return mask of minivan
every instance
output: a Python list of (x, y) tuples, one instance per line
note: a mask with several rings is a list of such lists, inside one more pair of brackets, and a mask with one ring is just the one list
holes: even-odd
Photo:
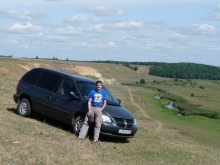
[[(17, 104), (17, 111), (20, 116), (26, 117), (30, 116), (32, 112), (38, 113), (46, 117), (51, 118), (64, 123), (71, 125), (75, 134), (78, 135), (81, 129), (87, 111), (88, 94), (90, 90), (96, 87), (94, 80), (81, 76), (70, 73), (44, 68), (36, 68), (32, 69), (22, 76), (17, 85), (16, 92), (13, 96), (14, 100)], [(108, 89), (108, 88), (103, 85), (103, 90), (105, 90), (107, 99), (107, 105), (103, 111), (102, 116), (102, 123), (101, 127), (100, 136), (106, 136), (120, 138), (132, 138), (137, 131), (136, 120), (132, 114), (120, 104), (120, 100), (115, 98)]]

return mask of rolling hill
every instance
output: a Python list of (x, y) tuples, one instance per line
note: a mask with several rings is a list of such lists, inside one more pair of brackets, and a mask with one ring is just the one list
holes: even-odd
[[(148, 75), (149, 70), (149, 66), (138, 66), (139, 70), (135, 71), (121, 65), (115, 64), (51, 60), (35, 59), (24, 59), (0, 58), (0, 130), (0, 164), (43, 164), (47, 165), (62, 164), (98, 164), (102, 165), (115, 164), (137, 165), (150, 164), (193, 164), (219, 164), (220, 160), (219, 154), (220, 150), (220, 145), (219, 141), (220, 133), (220, 121), (198, 116), (178, 116), (171, 110), (166, 107), (170, 100), (159, 100), (154, 97), (159, 94), (158, 88), (177, 96), (182, 97), (192, 103), (198, 104), (202, 107), (212, 110), (218, 110), (220, 103), (216, 97), (219, 97), (219, 81), (196, 81), (193, 85), (185, 83), (177, 84), (172, 79), (164, 78)], [(72, 132), (70, 127), (59, 122), (36, 115), (29, 118), (23, 118), (17, 115), (16, 110), (16, 105), (13, 100), (13, 95), (15, 91), (17, 83), (21, 76), (29, 70), (36, 67), (44, 67), (68, 72), (88, 77), (94, 79), (101, 79), (114, 95), (122, 100), (122, 105), (135, 115), (139, 129), (135, 137), (127, 140), (101, 138), (97, 145), (92, 145), (89, 137), (83, 141), (78, 141), (76, 136)], [(134, 84), (141, 79), (145, 79), (146, 84), (142, 86)], [(202, 85), (206, 88), (202, 90), (198, 87)], [(195, 96), (191, 97), (190, 95), (193, 90)], [(125, 83), (131, 83), (127, 86), (121, 84)]]

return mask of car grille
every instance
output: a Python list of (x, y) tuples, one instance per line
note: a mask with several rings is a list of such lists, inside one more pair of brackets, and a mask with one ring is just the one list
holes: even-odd
[(134, 123), (134, 120), (133, 119), (129, 119), (117, 118), (113, 118), (116, 123), (119, 127), (126, 128), (132, 128)]

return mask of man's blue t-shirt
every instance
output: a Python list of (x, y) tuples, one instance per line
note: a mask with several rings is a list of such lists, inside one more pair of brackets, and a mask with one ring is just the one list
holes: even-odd
[(93, 90), (91, 90), (88, 96), (90, 98), (92, 98), (91, 105), (92, 106), (101, 106), (99, 107), (103, 106), (104, 100), (106, 100), (106, 94), (104, 90), (100, 90), (98, 93), (94, 88)]

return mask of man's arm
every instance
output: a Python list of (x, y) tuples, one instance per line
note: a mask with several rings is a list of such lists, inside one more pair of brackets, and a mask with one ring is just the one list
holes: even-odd
[(92, 98), (89, 98), (88, 103), (88, 114), (91, 114), (91, 104)]
[(105, 99), (103, 105), (101, 109), (103, 111), (106, 106), (107, 102)]

